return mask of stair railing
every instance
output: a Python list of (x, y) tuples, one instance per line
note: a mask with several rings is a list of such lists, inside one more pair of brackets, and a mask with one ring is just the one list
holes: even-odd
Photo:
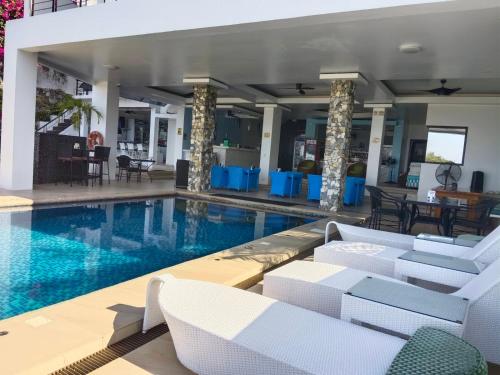
[(96, 1), (84, 0), (30, 0), (30, 15), (33, 16), (37, 14), (55, 12), (62, 10), (80, 7), (84, 7), (90, 5), (95, 5)]
[(69, 119), (74, 112), (74, 109), (68, 109), (55, 118), (51, 120), (45, 124), (39, 127), (36, 127), (36, 132), (41, 133), (46, 133), (54, 128), (60, 123), (64, 122), (64, 120)]

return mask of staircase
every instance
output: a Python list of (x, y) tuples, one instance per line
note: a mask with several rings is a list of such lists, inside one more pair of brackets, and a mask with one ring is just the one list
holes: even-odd
[(59, 134), (65, 130), (72, 126), (71, 117), (75, 110), (66, 110), (62, 114), (48, 122), (36, 128), (36, 133)]
[(48, 134), (59, 134), (61, 133), (69, 127), (73, 125), (72, 124), (71, 119), (63, 119), (63, 121), (58, 123), (58, 124), (51, 129), (46, 132)]

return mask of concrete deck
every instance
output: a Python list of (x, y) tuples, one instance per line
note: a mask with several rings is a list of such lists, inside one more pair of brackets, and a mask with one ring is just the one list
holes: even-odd
[[(324, 241), (324, 230), (327, 219), (321, 219), (316, 222), (299, 227), (207, 256), (187, 262), (67, 301), (1, 321), (0, 330), (9, 333), (0, 337), (0, 352), (2, 356), (2, 373), (15, 374), (38, 374), (52, 372), (96, 352), (141, 330), (146, 286), (152, 275), (169, 272), (178, 277), (204, 280), (247, 289), (262, 279), (263, 272), (292, 259), (307, 256), (313, 248)], [(28, 193), (16, 192), (15, 198), (31, 200), (30, 205), (77, 202), (75, 201), (174, 195), (175, 191), (172, 181), (148, 183), (114, 183), (110, 186), (96, 187), (70, 186), (44, 187)], [(185, 373), (175, 359), (172, 348), (167, 335), (144, 346), (144, 350), (151, 350), (152, 356), (170, 358), (171, 367), (169, 374)], [(287, 207), (216, 197), (207, 194), (193, 195), (181, 190), (180, 195), (255, 208), (277, 210), (290, 213)], [(367, 215), (363, 213), (347, 212), (333, 218), (348, 223), (361, 222)], [(312, 207), (306, 209), (302, 208), (302, 214), (321, 216), (326, 214)], [(4, 197), (4, 207), (9, 202), (13, 208), (21, 201)], [(144, 369), (145, 364), (136, 358), (138, 368)], [(301, 207), (291, 207), (292, 212), (297, 213)], [(151, 373), (165, 373), (150, 367)], [(128, 373), (117, 368), (114, 373)], [(121, 359), (111, 365), (119, 367)], [(128, 358), (133, 358), (134, 353), (130, 353)]]
[(144, 197), (163, 196), (175, 193), (175, 182), (172, 180), (159, 180), (151, 182), (144, 177), (142, 184), (134, 181), (127, 183), (124, 181), (112, 181), (109, 185), (105, 183), (101, 186), (91, 186), (73, 185), (72, 187), (66, 184), (51, 184), (35, 186), (34, 190), (30, 191), (13, 191), (0, 189), (0, 209), (4, 208), (25, 207), (48, 204), (61, 204), (85, 201), (120, 199), (131, 199)]

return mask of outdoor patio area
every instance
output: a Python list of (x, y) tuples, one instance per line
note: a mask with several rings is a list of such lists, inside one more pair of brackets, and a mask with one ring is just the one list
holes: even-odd
[(4, 0), (0, 2), (0, 369), (1, 375), (189, 375), (500, 375), (500, 48), (499, 0), (368, 0), (350, 1), (144, 0)]

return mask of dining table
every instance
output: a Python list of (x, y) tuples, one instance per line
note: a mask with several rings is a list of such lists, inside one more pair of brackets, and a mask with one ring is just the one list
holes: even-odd
[(139, 172), (138, 173), (138, 179), (139, 183), (142, 179), (141, 177), (142, 173), (143, 172), (147, 171), (149, 168), (143, 169), (142, 166), (144, 164), (150, 163), (150, 165), (153, 165), (155, 162), (155, 160), (150, 159), (136, 158), (132, 158), (130, 159), (131, 163), (136, 163)]
[(408, 198), (404, 200), (403, 204), (407, 207), (409, 214), (404, 225), (408, 233), (411, 232), (411, 228), (415, 223), (419, 212), (418, 207), (427, 207), (439, 222), (443, 229), (444, 236), (450, 236), (452, 228), (452, 215), (457, 211), (464, 208), (463, 204), (460, 200), (456, 199), (445, 198), (430, 200), (426, 198)]

